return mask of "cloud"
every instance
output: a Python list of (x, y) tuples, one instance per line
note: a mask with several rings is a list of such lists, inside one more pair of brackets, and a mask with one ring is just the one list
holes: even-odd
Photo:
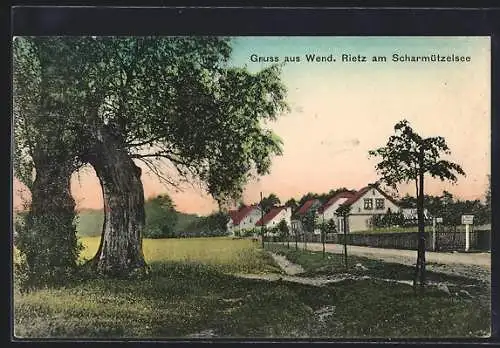
[(304, 110), (303, 106), (297, 105), (299, 106), (297, 106), (294, 108), (295, 112), (299, 113), (303, 113), (304, 111)]

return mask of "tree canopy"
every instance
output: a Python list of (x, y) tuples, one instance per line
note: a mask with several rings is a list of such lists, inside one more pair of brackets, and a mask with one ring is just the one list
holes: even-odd
[[(229, 39), (210, 37), (21, 37), (14, 41), (15, 175), (30, 188), (33, 178), (43, 177), (55, 187), (62, 182), (66, 190), (59, 194), (66, 198), (67, 221), (69, 225), (74, 206), (66, 186), (73, 171), (88, 162), (94, 167), (103, 189), (105, 216), (99, 253), (114, 253), (94, 259), (108, 263), (97, 268), (112, 270), (116, 274), (144, 266), (141, 238), (145, 218), (141, 170), (133, 161), (141, 161), (165, 182), (175, 186), (181, 181), (199, 184), (221, 204), (240, 197), (244, 186), (251, 177), (269, 173), (272, 156), (281, 154), (282, 139), (265, 127), (265, 122), (274, 120), (289, 109), (285, 101), (286, 90), (280, 79), (280, 67), (272, 66), (255, 73), (228, 64), (231, 48)], [(41, 208), (48, 198), (41, 186), (31, 198)], [(43, 163), (50, 163), (65, 169), (60, 174), (46, 169)], [(50, 214), (57, 214), (56, 208)]]
[[(41, 37), (16, 39), (15, 61), (21, 83), (30, 84), (33, 95), (24, 96), (26, 100), (17, 99), (16, 106), (27, 110), (39, 104), (39, 83), (47, 80), (42, 74), (51, 71), (50, 81), (53, 90), (58, 90), (57, 104), (50, 107), (65, 117), (65, 132), (68, 136), (66, 146), (79, 147), (73, 152), (84, 155), (95, 134), (89, 134), (91, 124), (106, 124), (124, 140), (131, 157), (141, 161), (165, 182), (175, 185), (174, 176), (190, 182), (198, 180), (211, 195), (221, 201), (239, 196), (245, 183), (253, 176), (268, 173), (272, 156), (281, 154), (281, 141), (277, 135), (264, 127), (263, 120), (273, 120), (288, 109), (285, 99), (286, 90), (280, 79), (280, 67), (273, 66), (253, 74), (242, 68), (229, 66), (227, 62), (231, 52), (230, 40), (211, 37)], [(27, 137), (22, 135), (39, 126), (32, 124), (18, 124), (16, 137), (18, 157), (16, 175), (20, 178), (31, 172), (26, 149)], [(36, 68), (50, 59), (46, 69)], [(32, 119), (36, 112), (22, 113)]]
[(383, 182), (397, 191), (397, 184), (414, 182), (416, 190), (418, 221), (418, 236), (419, 234), (416, 269), (414, 283), (415, 289), (418, 280), (422, 290), (425, 284), (425, 238), (424, 229), (425, 225), (424, 214), (424, 176), (429, 175), (442, 181), (457, 182), (457, 175), (466, 175), (461, 166), (455, 163), (441, 159), (441, 155), (450, 155), (450, 149), (442, 136), (423, 138), (414, 131), (407, 120), (402, 120), (394, 126), (395, 135), (390, 136), (386, 146), (368, 152), (370, 156), (381, 158), (375, 167)]
[(264, 212), (267, 213), (271, 210), (271, 208), (278, 206), (281, 202), (279, 198), (273, 193), (272, 193), (268, 196), (263, 198), (261, 202), (260, 201), (260, 205)]
[[(378, 157), (382, 160), (376, 165), (376, 170), (380, 174), (382, 181), (391, 187), (397, 190), (397, 184), (414, 181), (418, 188), (418, 179), (420, 171), (433, 177), (443, 181), (447, 180), (453, 182), (457, 181), (457, 174), (462, 175), (466, 175), (460, 165), (446, 160), (441, 159), (441, 155), (449, 155), (451, 152), (443, 137), (435, 137), (423, 138), (414, 131), (406, 119), (397, 123), (394, 128), (396, 134), (389, 137), (386, 146), (368, 152), (371, 157)], [(423, 158), (422, 164), (419, 161), (419, 157), (422, 152)]]

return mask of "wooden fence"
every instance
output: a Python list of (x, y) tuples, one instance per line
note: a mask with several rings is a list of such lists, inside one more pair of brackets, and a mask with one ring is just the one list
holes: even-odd
[[(364, 233), (346, 234), (327, 234), (325, 241), (327, 243), (344, 244), (344, 238), (347, 238), (347, 244), (351, 245), (398, 249), (416, 250), (418, 243), (418, 232), (399, 232), (397, 233)], [(440, 231), (435, 233), (436, 239), (436, 243), (434, 244), (432, 232), (425, 232), (426, 246), (426, 250), (443, 251), (464, 251), (466, 243), (466, 235), (464, 231)], [(470, 231), (469, 238), (469, 242), (470, 250), (485, 251), (491, 250), (491, 230)], [(297, 237), (299, 242), (310, 242), (321, 243), (321, 235), (301, 234)], [(267, 241), (280, 241), (279, 238), (266, 237)], [(295, 236), (290, 236), (290, 242), (295, 242)]]

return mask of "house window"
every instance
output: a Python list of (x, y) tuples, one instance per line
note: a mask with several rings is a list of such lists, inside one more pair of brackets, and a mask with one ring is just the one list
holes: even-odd
[(370, 199), (364, 199), (364, 209), (367, 210), (372, 210), (373, 208), (373, 199), (369, 198)]
[(376, 199), (376, 209), (383, 210), (385, 207), (385, 201), (382, 197), (381, 199)]

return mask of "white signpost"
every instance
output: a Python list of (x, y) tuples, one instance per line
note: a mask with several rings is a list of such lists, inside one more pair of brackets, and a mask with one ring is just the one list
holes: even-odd
[(461, 220), (462, 224), (465, 225), (466, 231), (466, 242), (465, 251), (469, 251), (470, 245), (470, 236), (469, 238), (470, 232), (470, 225), (472, 225), (474, 216), (472, 215), (462, 215)]
[(437, 247), (437, 240), (436, 229), (436, 225), (437, 223), (441, 223), (443, 222), (443, 218), (441, 217), (437, 217), (433, 218), (433, 224), (432, 237), (432, 241), (433, 251), (436, 251)]

